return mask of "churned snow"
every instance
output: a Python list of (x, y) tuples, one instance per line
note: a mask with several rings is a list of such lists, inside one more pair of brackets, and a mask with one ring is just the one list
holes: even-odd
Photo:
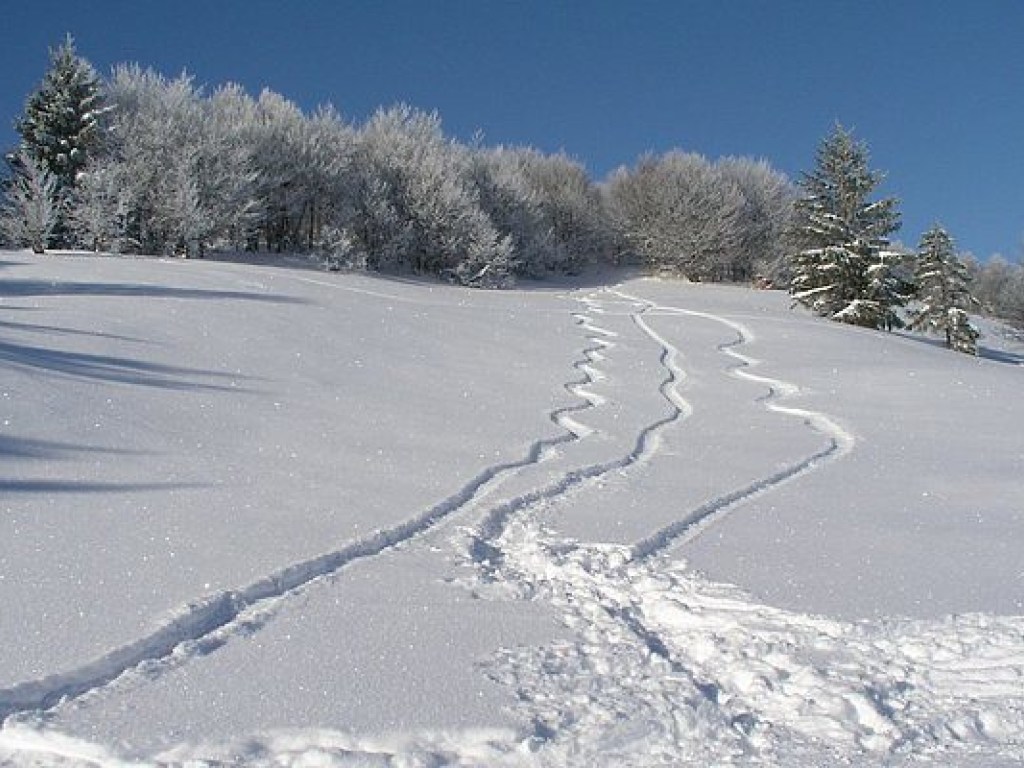
[(843, 327), (791, 309), (783, 294), (643, 279), (533, 285), (507, 292), (483, 292), (425, 282), (317, 272), (296, 261), (267, 264), (6, 254), (0, 262), (0, 765), (787, 765), (1018, 764), (1024, 757), (1024, 439), (1020, 393), (1024, 345), (987, 327), (980, 359), (953, 354), (922, 338)]

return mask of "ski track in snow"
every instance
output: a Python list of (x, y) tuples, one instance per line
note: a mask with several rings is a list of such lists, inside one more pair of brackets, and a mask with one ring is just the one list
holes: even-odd
[[(526, 732), (467, 731), (370, 738), (314, 729), (254, 735), (231, 745), (184, 745), (156, 758), (160, 763), (240, 759), (252, 765), (327, 764), (518, 765), (549, 766), (756, 764), (808, 766), (841, 763), (889, 765), (965, 759), (1024, 761), (1024, 617), (969, 615), (934, 621), (891, 620), (853, 623), (785, 611), (759, 604), (735, 587), (711, 582), (670, 557), (670, 550), (691, 540), (751, 499), (805, 476), (853, 451), (856, 440), (829, 415), (784, 404), (801, 392), (793, 383), (753, 373), (760, 361), (737, 350), (756, 338), (744, 324), (716, 315), (650, 302), (617, 290), (605, 289), (581, 297), (584, 310), (572, 315), (590, 342), (574, 365), (581, 377), (564, 385), (577, 402), (549, 414), (565, 434), (535, 441), (521, 460), (486, 468), (456, 493), (421, 514), (330, 553), (287, 567), (247, 587), (215, 595), (188, 606), (153, 633), (78, 669), (0, 690), (0, 718), (41, 710), (103, 686), (130, 669), (167, 666), (246, 630), (255, 611), (268, 610), (312, 582), (413, 539), (453, 516), (474, 515), (477, 523), (456, 539), (477, 574), (467, 585), (483, 598), (543, 600), (556, 611), (572, 636), (549, 646), (500, 650), (486, 666), (488, 676), (516, 691)], [(610, 473), (637, 473), (658, 457), (664, 432), (683, 428), (694, 407), (679, 391), (686, 378), (680, 351), (651, 322), (658, 317), (688, 317), (722, 325), (736, 336), (718, 346), (731, 376), (765, 386), (767, 394), (758, 398), (767, 410), (798, 420), (823, 437), (823, 447), (802, 460), (703, 502), (631, 546), (564, 540), (546, 529), (543, 522)], [(669, 408), (667, 414), (638, 426), (628, 452), (600, 462), (572, 465), (573, 454), (606, 438), (585, 419), (610, 403), (595, 386), (608, 377), (601, 365), (619, 350), (621, 337), (595, 319), (615, 309), (656, 346), (661, 375), (655, 386)], [(39, 754), (41, 763), (125, 764), (99, 746), (37, 730), (10, 717), (0, 730), (0, 763), (6, 754)], [(514, 497), (501, 499), (499, 487), (513, 477), (529, 481), (533, 472), (543, 479)], [(540, 468), (550, 463), (563, 468), (553, 479)]]
[[(469, 548), (472, 561), (486, 570), (493, 570), (500, 565), (502, 551), (492, 545), (501, 536), (511, 519), (518, 513), (556, 499), (566, 499), (575, 491), (613, 472), (621, 471), (650, 460), (657, 453), (662, 432), (676, 422), (687, 417), (691, 412), (690, 405), (677, 393), (677, 386), (684, 374), (674, 361), (677, 350), (663, 343), (660, 361), (666, 372), (658, 390), (672, 406), (669, 414), (641, 428), (631, 450), (624, 455), (565, 471), (554, 481), (491, 507), (469, 534), (471, 542)], [(570, 391), (587, 400), (586, 410), (604, 405), (605, 399), (590, 392), (585, 387), (604, 378), (604, 374), (593, 366), (603, 358), (603, 351), (614, 349), (616, 333), (595, 324), (588, 314), (575, 314), (577, 322), (591, 335), (590, 339), (595, 345), (586, 352), (587, 363), (577, 366), (585, 375), (584, 381), (567, 385)], [(580, 440), (589, 437), (595, 432), (587, 426), (578, 431), (567, 426)], [(582, 300), (592, 311), (598, 303), (588, 296)], [(642, 327), (647, 327), (636, 312), (632, 317)]]
[[(264, 623), (277, 602), (317, 581), (332, 575), (354, 562), (377, 556), (426, 532), (442, 521), (479, 503), (519, 469), (548, 460), (557, 446), (588, 436), (592, 430), (575, 419), (572, 415), (603, 404), (603, 398), (584, 389), (599, 375), (593, 365), (601, 359), (601, 350), (611, 343), (599, 337), (604, 332), (595, 328), (591, 346), (583, 350), (582, 358), (573, 364), (583, 378), (565, 384), (566, 391), (583, 401), (554, 410), (548, 417), (565, 433), (535, 441), (522, 459), (486, 467), (458, 491), (428, 509), (400, 523), (351, 542), (333, 551), (285, 567), (244, 587), (207, 596), (176, 611), (150, 633), (76, 668), (0, 689), (0, 723), (16, 713), (45, 711), (66, 700), (74, 699), (105, 686), (126, 673), (144, 666), (149, 677), (159, 674), (159, 663), (174, 667), (191, 654), (206, 653), (225, 642), (233, 632), (250, 632)], [(574, 315), (576, 322), (586, 327), (586, 319)]]
[[(635, 559), (646, 558), (670, 546), (689, 542), (738, 505), (818, 468), (828, 461), (838, 459), (853, 450), (856, 438), (825, 413), (780, 405), (777, 401), (799, 396), (801, 388), (789, 382), (756, 374), (750, 371), (762, 362), (737, 351), (735, 347), (752, 343), (756, 336), (742, 324), (714, 314), (649, 303), (648, 314), (677, 315), (706, 319), (725, 326), (735, 332), (736, 339), (718, 346), (719, 350), (738, 362), (729, 372), (737, 378), (765, 385), (769, 394), (761, 400), (768, 410), (797, 418), (829, 440), (826, 447), (795, 463), (704, 503), (677, 520), (634, 545), (632, 554)], [(667, 364), (674, 365), (677, 354), (673, 347), (642, 322), (644, 331), (665, 349), (673, 349)], [(617, 291), (616, 295), (629, 299), (634, 298)]]
[[(553, 606), (575, 638), (546, 647), (504, 650), (490, 663), (489, 675), (518, 692), (523, 717), (533, 728), (527, 739), (542, 765), (796, 764), (875, 763), (981, 756), (1024, 761), (1024, 617), (961, 616), (935, 622), (898, 620), (853, 623), (810, 616), (760, 605), (734, 587), (713, 583), (667, 557), (669, 548), (693, 539), (742, 503), (801, 477), (853, 451), (855, 438), (828, 415), (780, 403), (800, 393), (793, 383), (752, 373), (759, 361), (736, 350), (754, 339), (749, 329), (725, 317), (647, 302), (621, 292), (608, 290), (584, 300), (592, 314), (601, 314), (601, 296), (614, 296), (635, 306), (630, 318), (661, 350), (659, 359), (667, 374), (659, 388), (675, 414), (643, 429), (635, 449), (625, 457), (565, 473), (561, 480), (493, 508), (478, 528), (470, 551), (481, 573), (476, 589), (482, 596), (543, 600)], [(717, 349), (734, 360), (732, 376), (767, 386), (769, 394), (759, 399), (768, 410), (799, 420), (824, 437), (827, 445), (803, 460), (709, 500), (632, 546), (580, 542), (556, 538), (543, 524), (585, 484), (613, 470), (638, 469), (656, 457), (659, 431), (671, 425), (682, 426), (694, 409), (677, 391), (686, 374), (679, 366), (680, 352), (646, 320), (657, 315), (695, 317), (724, 325), (737, 335)], [(586, 326), (592, 334), (602, 330), (591, 321)]]
[[(644, 317), (657, 314), (691, 316), (719, 323), (735, 332), (737, 339), (720, 345), (717, 349), (739, 362), (729, 370), (735, 377), (765, 385), (769, 391), (762, 401), (769, 410), (799, 419), (829, 440), (825, 447), (802, 460), (703, 503), (668, 525), (633, 545), (632, 559), (644, 559), (672, 546), (690, 541), (741, 503), (820, 467), (827, 461), (840, 458), (853, 449), (855, 438), (826, 414), (781, 405), (775, 400), (796, 397), (800, 391), (799, 387), (783, 380), (754, 374), (749, 370), (761, 362), (737, 351), (734, 346), (752, 343), (755, 335), (740, 323), (712, 314), (655, 304), (619, 291), (606, 290), (603, 295), (615, 296), (638, 309), (629, 314), (634, 324), (660, 348), (659, 361), (666, 374), (659, 386), (659, 392), (672, 408), (669, 415), (642, 428), (632, 451), (621, 457), (568, 471), (554, 482), (492, 508), (474, 534), (475, 560), (493, 565), (492, 558), (500, 555), (487, 544), (500, 536), (508, 520), (519, 511), (569, 493), (584, 483), (653, 459), (659, 449), (661, 432), (666, 428), (691, 416), (694, 408), (679, 394), (679, 386), (687, 376), (679, 364), (680, 351), (651, 327)], [(614, 342), (602, 341), (602, 337), (614, 338), (616, 334), (597, 325), (582, 313), (577, 320), (605, 350), (613, 348)], [(587, 364), (580, 367), (592, 382), (605, 376), (591, 365), (602, 357), (590, 349)], [(570, 388), (574, 393), (588, 398), (591, 408), (604, 404), (580, 385)], [(599, 299), (589, 297), (582, 300), (593, 311), (602, 312)], [(571, 430), (579, 437), (589, 437), (593, 430)]]

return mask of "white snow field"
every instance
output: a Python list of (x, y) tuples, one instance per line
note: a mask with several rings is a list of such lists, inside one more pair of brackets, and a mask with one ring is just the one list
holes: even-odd
[(980, 359), (954, 354), (927, 340), (839, 326), (791, 309), (785, 294), (617, 276), (488, 293), (427, 282), (319, 272), (298, 262), (183, 261), (6, 252), (0, 261), (0, 766), (396, 766), (1021, 765), (1024, 752), (1024, 344), (988, 332)]

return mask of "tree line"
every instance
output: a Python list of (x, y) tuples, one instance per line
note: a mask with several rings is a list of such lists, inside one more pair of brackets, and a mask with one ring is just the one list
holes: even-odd
[(593, 263), (633, 264), (695, 280), (754, 282), (789, 289), (797, 302), (832, 320), (888, 330), (905, 325), (945, 334), (950, 347), (971, 352), (977, 335), (966, 316), (977, 304), (968, 287), (973, 276), (991, 309), (1024, 324), (1024, 282), (1003, 264), (978, 265), (960, 258), (949, 235), (939, 225), (923, 235), (917, 252), (894, 249), (887, 239), (901, 226), (897, 200), (872, 198), (884, 175), (870, 168), (867, 147), (839, 124), (819, 145), (814, 168), (794, 184), (765, 161), (742, 158), (711, 159), (677, 150), (644, 156), (598, 184), (574, 158), (523, 147), (492, 147), (458, 142), (444, 133), (439, 115), (400, 105), (381, 109), (360, 125), (348, 122), (330, 106), (308, 113), (269, 89), (255, 97), (232, 83), (206, 93), (185, 74), (172, 79), (135, 64), (117, 65), (105, 79), (77, 52), (70, 36), (51, 52), (50, 67), (16, 123), (22, 145), (8, 156), (0, 218), (0, 233), (8, 244), (33, 248), (82, 248), (100, 252), (202, 256), (212, 249), (317, 253), (329, 267), (437, 275), (468, 286), (501, 287), (519, 278), (578, 272)]
[(581, 163), (563, 153), (545, 154), (532, 148), (467, 145), (445, 135), (439, 116), (402, 105), (382, 109), (357, 126), (328, 106), (308, 114), (270, 89), (254, 97), (232, 83), (205, 94), (186, 74), (172, 79), (134, 64), (118, 65), (105, 80), (76, 51), (70, 37), (51, 54), (50, 68), (17, 125), (23, 140), (20, 150), (11, 156), (4, 230), (8, 241), (35, 248), (72, 247), (111, 252), (201, 256), (210, 249), (318, 253), (332, 266), (436, 274), (470, 285), (504, 285), (516, 277), (577, 272), (589, 263), (634, 261), (700, 279), (750, 279), (767, 253), (777, 259), (793, 193), (787, 179), (760, 160), (736, 159), (712, 163), (699, 156), (676, 153), (642, 159), (635, 168), (619, 170), (607, 184), (594, 183)]

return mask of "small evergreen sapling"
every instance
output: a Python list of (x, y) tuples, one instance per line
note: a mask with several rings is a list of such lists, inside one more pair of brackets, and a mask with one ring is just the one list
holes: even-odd
[(920, 305), (913, 313), (911, 329), (944, 333), (947, 347), (968, 354), (977, 354), (976, 342), (979, 334), (969, 321), (968, 310), (978, 302), (970, 294), (968, 268), (956, 255), (953, 238), (937, 223), (923, 235), (920, 243), (916, 276)]

